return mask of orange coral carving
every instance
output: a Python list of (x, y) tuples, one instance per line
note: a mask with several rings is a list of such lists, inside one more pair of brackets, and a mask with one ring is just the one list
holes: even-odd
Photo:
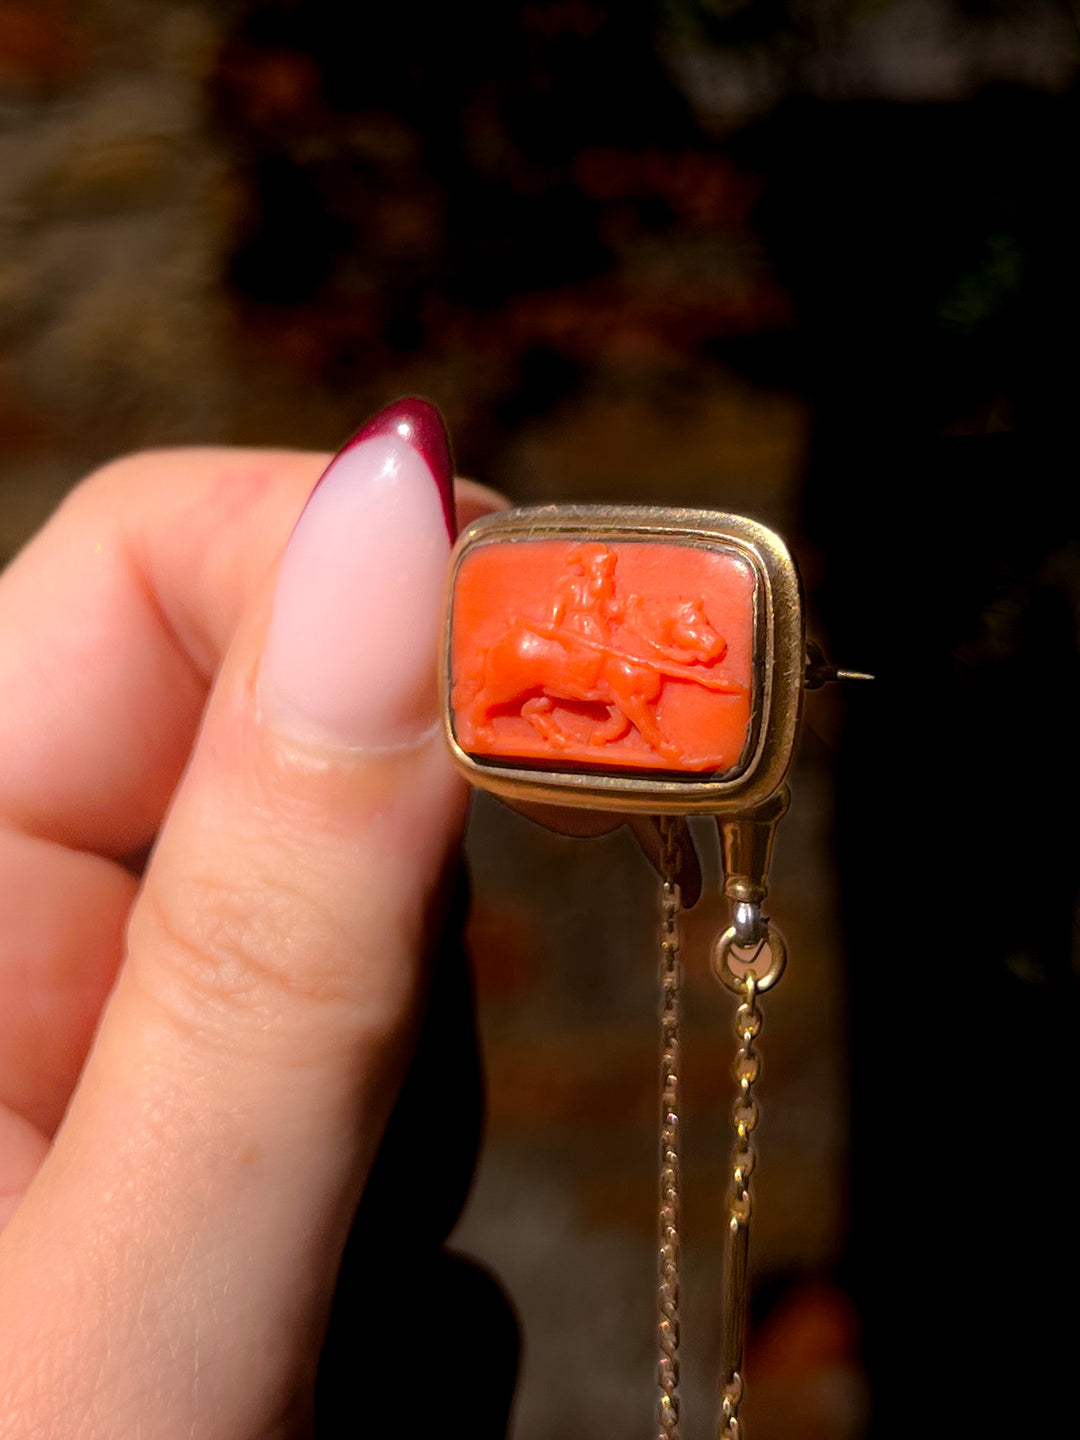
[(753, 650), (754, 578), (750, 565), (729, 551), (654, 542), (529, 540), (480, 545), (464, 558), (458, 573), (453, 606), (451, 707), (456, 741), (470, 754), (565, 767), (650, 769), (678, 772), (727, 771), (740, 763), (750, 724)]

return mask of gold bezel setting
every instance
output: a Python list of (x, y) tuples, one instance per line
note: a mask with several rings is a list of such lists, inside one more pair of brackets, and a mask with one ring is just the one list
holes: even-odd
[[(761, 523), (729, 513), (679, 508), (552, 505), (495, 513), (473, 523), (460, 535), (451, 560), (442, 681), (442, 706), (446, 736), (455, 762), (471, 783), (508, 799), (621, 812), (656, 814), (731, 813), (743, 811), (767, 798), (781, 785), (792, 761), (800, 717), (805, 659), (804, 617), (798, 575), (784, 541)], [(454, 586), (463, 560), (479, 546), (547, 540), (648, 541), (726, 551), (746, 560), (754, 575), (754, 654), (751, 722), (743, 757), (733, 771), (688, 775), (542, 767), (473, 756), (458, 744), (450, 700)]]

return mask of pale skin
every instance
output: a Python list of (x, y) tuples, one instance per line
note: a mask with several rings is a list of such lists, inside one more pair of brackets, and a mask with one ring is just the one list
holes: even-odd
[[(140, 455), (114, 463), (82, 484), (0, 580), (0, 1226), (0, 1433), (10, 1440), (50, 1437), (260, 1440), (309, 1434), (311, 1387), (342, 1245), (415, 1039), (448, 866), (459, 844), (468, 799), (437, 729), (375, 754), (288, 741), (262, 723), (255, 685), (278, 557), (328, 456), (210, 449)], [(481, 487), (458, 482), (458, 520), (464, 523), (502, 502)], [(618, 822), (584, 815), (565, 827), (594, 833)]]

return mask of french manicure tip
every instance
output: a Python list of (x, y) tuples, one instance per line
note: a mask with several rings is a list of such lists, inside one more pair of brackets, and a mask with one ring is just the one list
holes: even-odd
[(429, 401), (415, 397), (404, 397), (386, 406), (362, 426), (343, 447), (341, 453), (346, 453), (362, 442), (386, 434), (394, 434), (411, 446), (428, 466), (440, 495), (444, 517), (451, 542), (456, 538), (457, 527), (453, 493), (453, 461), (448, 433), (440, 411)]
[(424, 401), (408, 400), (386, 408), (355, 435), (321, 476), (293, 531), (281, 561), (259, 673), (260, 712), (267, 725), (297, 739), (375, 753), (414, 745), (430, 732), (437, 713), (436, 675), (446, 563), (452, 532), (449, 515), (451, 469), (448, 444), (438, 412)]

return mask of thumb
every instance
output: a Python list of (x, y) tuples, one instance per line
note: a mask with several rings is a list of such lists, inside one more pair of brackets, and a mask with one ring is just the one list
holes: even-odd
[(4, 1236), (0, 1326), (16, 1374), (10, 1418), (0, 1399), (0, 1432), (26, 1434), (268, 1436), (302, 1429), (335, 1276), (348, 1226), (413, 1044), (448, 860), (458, 840), (465, 802), (437, 731), (435, 681), (440, 613), (451, 527), (449, 453), (437, 413), (415, 400), (385, 410), (333, 461), (298, 520), (272, 588), (248, 610), (224, 661), (191, 762), (172, 804), (130, 921), (127, 955), (79, 1087), (55, 1144)]

